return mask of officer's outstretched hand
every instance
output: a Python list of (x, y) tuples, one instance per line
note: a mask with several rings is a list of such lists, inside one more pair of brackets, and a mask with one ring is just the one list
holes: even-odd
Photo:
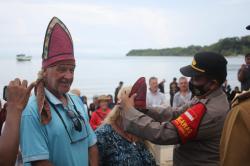
[(31, 83), (28, 87), (28, 82), (25, 80), (21, 81), (19, 78), (15, 78), (17, 79), (10, 81), (7, 90), (7, 98), (8, 96), (7, 103), (7, 110), (10, 111), (18, 111), (22, 112), (26, 105), (30, 96), (31, 91), (35, 85), (35, 83)]
[(125, 89), (124, 93), (121, 94), (121, 105), (122, 109), (126, 111), (133, 108), (134, 106), (134, 99), (136, 95), (137, 94), (134, 94), (130, 97), (129, 98), (129, 94)]

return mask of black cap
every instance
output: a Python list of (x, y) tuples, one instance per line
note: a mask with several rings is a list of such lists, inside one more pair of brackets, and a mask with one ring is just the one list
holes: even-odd
[(223, 55), (217, 53), (211, 52), (201, 52), (196, 54), (195, 54), (191, 65), (186, 66), (181, 68), (180, 71), (183, 75), (189, 77), (193, 77), (201, 75), (204, 75), (209, 76), (214, 78), (220, 82), (224, 82), (225, 79), (227, 74), (227, 61)]
[(250, 25), (249, 25), (245, 28), (248, 30), (250, 30)]

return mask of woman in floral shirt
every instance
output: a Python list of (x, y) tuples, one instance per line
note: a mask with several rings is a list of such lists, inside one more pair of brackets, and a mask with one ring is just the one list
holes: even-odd
[[(100, 165), (105, 166), (134, 166), (132, 165), (139, 166), (155, 166), (156, 164), (155, 160), (149, 149), (149, 143), (131, 134), (124, 131), (121, 124), (121, 119), (122, 121), (121, 114), (122, 110), (117, 104), (106, 118), (103, 123), (95, 132), (97, 136), (97, 144), (99, 151)], [(118, 95), (118, 99), (122, 93), (131, 91), (131, 88), (123, 88)]]

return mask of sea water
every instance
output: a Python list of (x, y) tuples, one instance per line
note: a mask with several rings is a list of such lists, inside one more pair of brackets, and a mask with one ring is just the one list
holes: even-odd
[[(192, 61), (192, 57), (188, 56), (145, 57), (108, 56), (77, 56), (76, 59), (77, 64), (74, 77), (74, 81), (71, 87), (80, 89), (82, 94), (87, 96), (91, 101), (93, 96), (93, 95), (110, 94), (114, 94), (115, 89), (118, 85), (119, 81), (123, 81), (125, 86), (127, 85), (131, 85), (140, 77), (144, 76), (147, 80), (152, 76), (157, 76), (160, 82), (162, 79), (166, 79), (165, 88), (165, 92), (168, 93), (169, 89), (169, 83), (172, 81), (173, 77), (178, 77), (182, 76), (179, 70), (182, 66), (189, 65)], [(30, 82), (36, 80), (38, 71), (41, 69), (41, 58), (37, 56), (30, 61), (22, 62), (18, 62), (15, 58), (15, 56), (11, 57), (0, 57), (0, 97), (2, 100), (2, 90), (4, 86), (8, 84), (9, 81), (17, 77), (22, 79), (26, 79)], [(228, 77), (227, 75), (228, 83), (231, 85), (232, 89), (236, 86), (241, 86), (237, 79), (237, 72), (243, 62), (244, 64), (244, 56), (236, 56), (234, 57), (228, 57)]]

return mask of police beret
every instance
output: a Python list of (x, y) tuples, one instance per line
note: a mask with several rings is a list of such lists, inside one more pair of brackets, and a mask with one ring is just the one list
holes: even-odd
[(189, 77), (193, 77), (201, 75), (205, 75), (214, 77), (215, 78), (226, 77), (227, 73), (227, 61), (223, 55), (217, 53), (211, 52), (202, 52), (195, 54), (193, 60), (192, 59), (192, 64), (181, 68), (180, 71), (183, 75)]

